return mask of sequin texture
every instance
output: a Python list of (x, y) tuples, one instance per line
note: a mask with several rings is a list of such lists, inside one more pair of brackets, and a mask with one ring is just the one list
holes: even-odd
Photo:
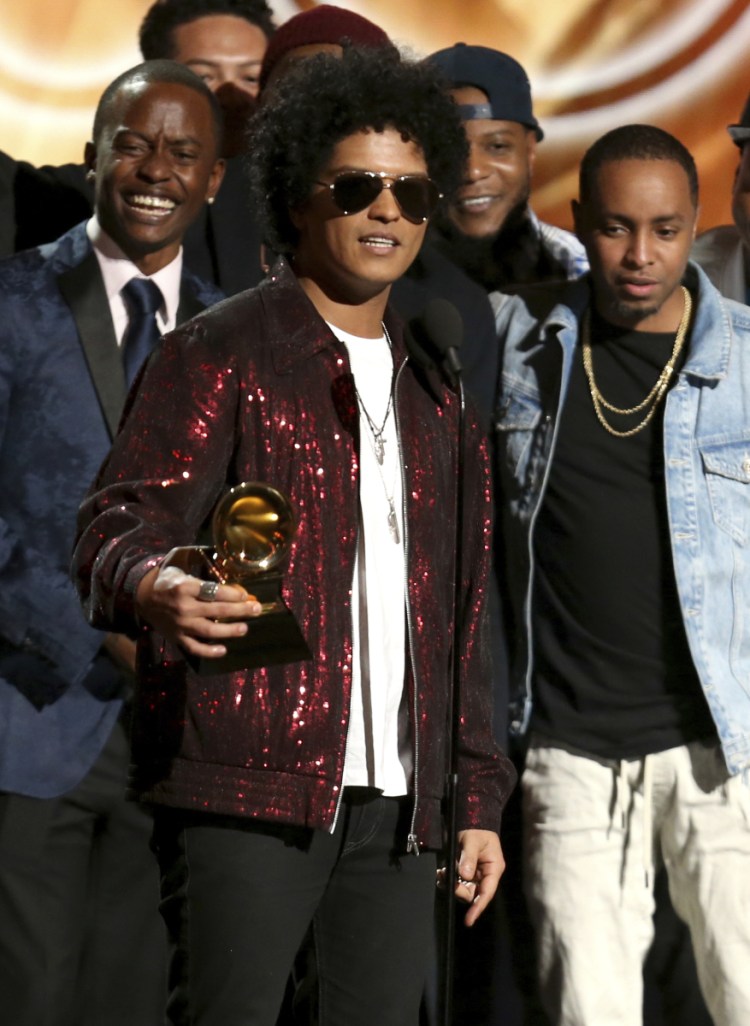
[[(244, 480), (264, 480), (287, 494), (297, 514), (300, 526), (284, 574), (284, 597), (297, 618), (314, 657), (311, 661), (225, 675), (197, 677), (175, 649), (150, 631), (144, 637), (134, 723), (134, 792), (151, 801), (329, 829), (333, 821), (342, 777), (352, 673), (351, 589), (357, 532), (358, 472), (358, 412), (344, 347), (332, 336), (283, 262), (271, 280), (205, 313), (167, 339), (144, 379), (141, 395), (116, 442), (98, 486), (81, 513), (82, 534), (76, 558), (80, 588), (93, 622), (116, 629), (133, 629), (133, 592), (143, 573), (143, 558), (158, 559), (175, 545), (191, 543), (225, 489)], [(439, 846), (444, 750), (452, 634), (453, 588), (450, 555), (454, 530), (457, 400), (436, 378), (426, 386), (407, 364), (400, 376), (397, 409), (405, 470), (408, 537), (408, 594), (411, 630), (407, 683), (411, 697), (413, 741), (420, 751), (415, 824), (421, 845)], [(489, 564), (490, 500), (486, 453), (473, 424), (466, 456), (465, 572), (460, 656), (463, 669), (460, 827), (496, 828), (513, 779), (512, 769), (491, 738), (484, 598)], [(387, 320), (397, 361), (405, 360), (399, 323)]]

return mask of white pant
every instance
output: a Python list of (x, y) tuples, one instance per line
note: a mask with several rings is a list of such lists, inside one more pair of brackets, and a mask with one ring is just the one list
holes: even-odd
[(542, 996), (555, 1026), (642, 1026), (642, 966), (653, 936), (653, 862), (666, 864), (673, 907), (690, 928), (702, 992), (716, 1026), (750, 1026), (750, 788), (742, 778), (729, 778), (719, 747), (695, 743), (631, 761), (602, 760), (539, 738), (533, 739), (522, 776), (526, 888), (537, 936)]

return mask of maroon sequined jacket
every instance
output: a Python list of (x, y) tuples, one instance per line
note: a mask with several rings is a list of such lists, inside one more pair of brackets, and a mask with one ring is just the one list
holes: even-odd
[[(225, 301), (166, 337), (150, 365), (92, 493), (81, 508), (74, 573), (91, 623), (106, 630), (137, 631), (133, 598), (138, 582), (173, 546), (190, 544), (225, 489), (245, 480), (267, 481), (288, 495), (300, 522), (285, 575), (284, 596), (297, 617), (314, 657), (311, 661), (223, 675), (196, 676), (177, 648), (149, 629), (141, 630), (133, 741), (132, 791), (148, 802), (331, 829), (340, 797), (352, 676), (351, 592), (358, 519), (358, 413), (346, 351), (321, 319), (283, 260), (258, 288)], [(440, 822), (452, 634), (454, 521), (457, 398), (437, 380), (406, 361), (400, 324), (387, 316), (397, 366), (396, 411), (403, 457), (408, 584), (408, 683), (414, 763), (412, 834), (421, 847), (442, 844)], [(461, 606), (462, 716), (458, 828), (499, 829), (501, 811), (515, 780), (512, 767), (491, 738), (485, 602), (490, 552), (491, 504), (486, 451), (473, 424), (465, 460), (465, 578)]]

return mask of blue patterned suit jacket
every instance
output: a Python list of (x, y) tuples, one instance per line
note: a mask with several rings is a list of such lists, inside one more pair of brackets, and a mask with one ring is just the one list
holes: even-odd
[[(82, 223), (53, 242), (0, 262), (0, 790), (47, 798), (67, 792), (83, 778), (103, 748), (123, 703), (124, 681), (101, 651), (103, 635), (87, 625), (68, 575), (78, 507), (110, 445), (118, 423), (126, 392), (123, 368), (98, 263)], [(178, 320), (183, 321), (223, 296), (184, 268)]]

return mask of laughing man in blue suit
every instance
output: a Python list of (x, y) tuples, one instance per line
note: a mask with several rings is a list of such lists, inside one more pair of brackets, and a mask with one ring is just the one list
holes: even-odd
[[(127, 693), (135, 646), (129, 638), (94, 631), (86, 624), (67, 574), (77, 507), (112, 442), (129, 381), (152, 340), (222, 296), (181, 266), (183, 232), (217, 192), (222, 177), (221, 116), (212, 93), (191, 71), (170, 61), (150, 61), (120, 76), (102, 95), (85, 157), (96, 195), (94, 217), (49, 244), (0, 263), (0, 988), (5, 1018), (16, 1026), (155, 1026), (163, 1021), (163, 950), (155, 863), (148, 849), (150, 823), (141, 809), (125, 801)], [(152, 294), (154, 310), (139, 315), (135, 297), (139, 290)]]

